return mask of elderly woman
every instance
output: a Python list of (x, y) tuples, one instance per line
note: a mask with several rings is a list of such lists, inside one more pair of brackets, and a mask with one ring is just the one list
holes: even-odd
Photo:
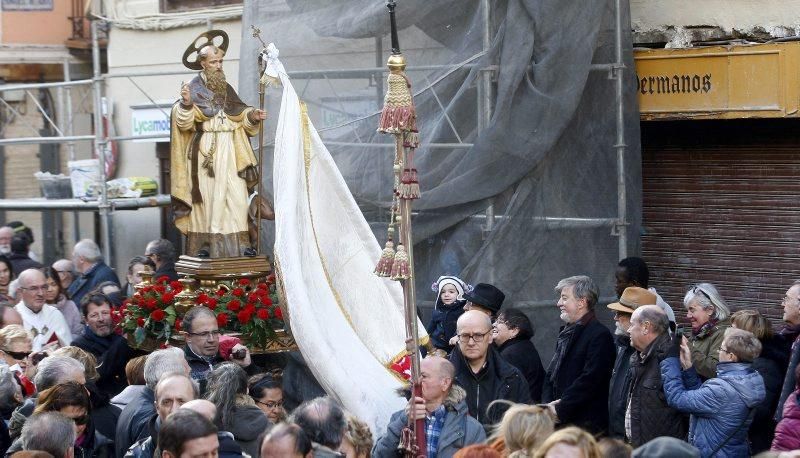
[(277, 424), (286, 418), (286, 413), (283, 406), (284, 401), (281, 377), (270, 373), (262, 373), (251, 377), (249, 380), (249, 386), (248, 390), (249, 394), (257, 405), (273, 424)]
[(243, 451), (251, 456), (259, 456), (260, 452), (258, 438), (270, 425), (268, 418), (255, 404), (254, 400), (248, 394), (248, 386), (247, 373), (236, 363), (226, 362), (216, 366), (207, 376), (207, 384), (205, 398), (217, 406), (217, 415), (215, 422), (219, 429), (230, 432)]
[[(108, 438), (95, 429), (91, 414), (91, 403), (88, 394), (83, 385), (75, 382), (69, 382), (62, 384), (56, 385), (40, 393), (37, 402), (34, 414), (46, 412), (58, 412), (72, 420), (75, 424), (76, 434), (76, 440), (74, 444), (74, 456), (84, 458), (104, 458), (113, 456), (113, 442)], [(17, 439), (8, 451), (9, 454), (22, 449), (21, 439)]]
[(30, 335), (22, 325), (13, 324), (4, 327), (0, 329), (0, 356), (10, 368), (10, 369), (23, 375), (32, 380), (35, 373), (35, 365), (31, 363), (30, 356), (32, 352), (32, 340)]
[(687, 310), (687, 318), (691, 324), (691, 336), (690, 341), (691, 355), (694, 367), (703, 380), (707, 380), (716, 376), (716, 367), (718, 363), (718, 352), (724, 336), (724, 330), (730, 326), (730, 310), (715, 287), (709, 283), (700, 283), (691, 288), (684, 297), (684, 305)]
[(761, 353), (761, 343), (751, 332), (728, 327), (723, 334), (723, 341), (718, 350), (719, 364), (716, 377), (702, 383), (693, 364), (691, 352), (687, 342), (676, 345), (680, 340), (675, 339), (660, 367), (664, 393), (670, 407), (690, 415), (688, 442), (699, 449), (702, 457), (737, 457), (750, 456), (748, 433), (756, 408), (764, 401), (766, 394), (763, 379), (752, 367), (752, 362)]

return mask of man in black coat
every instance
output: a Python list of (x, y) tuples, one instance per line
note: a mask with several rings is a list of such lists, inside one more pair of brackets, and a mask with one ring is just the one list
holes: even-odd
[(494, 323), (494, 342), (502, 358), (515, 367), (523, 374), (530, 388), (530, 395), (532, 402), (537, 403), (541, 402), (542, 388), (544, 382), (545, 372), (538, 352), (531, 340), (534, 334), (534, 329), (528, 316), (519, 309), (507, 308), (500, 312)]
[(155, 264), (156, 269), (152, 279), (156, 280), (164, 276), (168, 277), (170, 281), (178, 280), (179, 276), (175, 269), (176, 251), (174, 246), (169, 240), (163, 239), (157, 239), (148, 243), (146, 247), (144, 256), (151, 260)]
[(96, 290), (84, 296), (81, 305), (81, 311), (86, 325), (82, 335), (73, 340), (72, 345), (80, 348), (94, 355), (98, 364), (97, 371), (99, 376), (97, 387), (110, 396), (114, 396), (127, 386), (125, 367), (132, 354), (125, 338), (113, 332), (113, 324), (111, 316), (111, 300), (104, 294)]
[(457, 330), (458, 344), (450, 355), (450, 360), (455, 368), (455, 382), (467, 392), (466, 400), (470, 415), (479, 421), (487, 429), (499, 422), (508, 406), (504, 405), (496, 405), (487, 411), (489, 404), (498, 399), (503, 399), (518, 403), (530, 403), (530, 390), (524, 377), (518, 369), (506, 362), (492, 345), (492, 325), (489, 316), (477, 310), (470, 310), (461, 315), (457, 322)]
[(596, 434), (606, 432), (608, 425), (608, 391), (615, 355), (613, 339), (610, 331), (595, 318), (594, 309), (598, 296), (598, 288), (588, 276), (575, 276), (560, 280), (555, 289), (561, 295), (557, 305), (561, 311), (561, 319), (567, 323), (559, 334), (554, 354), (547, 370), (543, 391), (543, 402), (547, 402), (551, 412), (562, 425), (573, 424)]
[(656, 304), (657, 298), (652, 292), (640, 287), (629, 287), (623, 290), (618, 302), (609, 304), (607, 307), (615, 312), (614, 318), (616, 323), (615, 337), (616, 351), (616, 358), (610, 383), (609, 400), (609, 437), (625, 439), (625, 416), (628, 403), (628, 395), (630, 391), (631, 379), (630, 368), (631, 356), (635, 353), (635, 349), (631, 345), (628, 331), (632, 314), (638, 306)]

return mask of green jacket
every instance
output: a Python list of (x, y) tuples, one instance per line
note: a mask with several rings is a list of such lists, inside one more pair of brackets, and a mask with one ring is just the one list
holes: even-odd
[(690, 344), (693, 366), (699, 375), (705, 380), (716, 377), (716, 367), (719, 361), (719, 349), (724, 339), (725, 330), (730, 326), (730, 319), (720, 321), (707, 335), (700, 337), (694, 337), (690, 339)]

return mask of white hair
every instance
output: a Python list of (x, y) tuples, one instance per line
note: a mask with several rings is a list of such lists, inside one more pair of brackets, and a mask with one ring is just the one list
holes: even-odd
[(727, 319), (730, 315), (730, 310), (726, 303), (716, 288), (711, 283), (699, 283), (691, 288), (686, 294), (684, 298), (684, 305), (687, 309), (692, 302), (696, 302), (702, 309), (712, 309), (712, 316), (719, 321)]
[(64, 382), (69, 381), (69, 376), (74, 373), (78, 372), (85, 375), (85, 368), (82, 362), (70, 357), (58, 355), (53, 355), (45, 358), (40, 362), (37, 368), (37, 372), (33, 380), (37, 390), (39, 392)]
[(102, 254), (97, 244), (93, 240), (89, 239), (83, 239), (78, 242), (74, 245), (73, 253), (78, 256), (85, 258), (89, 262), (97, 262), (102, 260)]
[(147, 387), (154, 390), (160, 379), (167, 374), (186, 374), (186, 363), (184, 354), (179, 348), (171, 347), (166, 349), (158, 350), (147, 356), (144, 368), (144, 376)]

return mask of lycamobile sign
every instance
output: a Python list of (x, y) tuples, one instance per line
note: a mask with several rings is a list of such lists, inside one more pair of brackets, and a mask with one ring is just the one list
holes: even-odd
[(162, 136), (165, 138), (145, 139), (141, 141), (168, 141), (170, 129), (170, 123), (169, 118), (163, 112), (169, 113), (170, 108), (161, 109), (155, 108), (144, 108), (140, 109), (134, 108), (132, 111), (132, 136)]

